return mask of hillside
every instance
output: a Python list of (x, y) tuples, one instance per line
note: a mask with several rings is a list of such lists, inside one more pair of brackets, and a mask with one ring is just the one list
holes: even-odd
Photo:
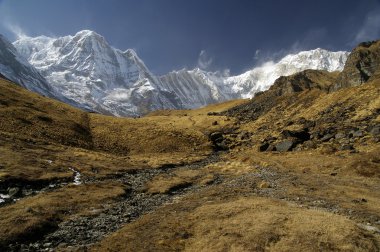
[[(268, 91), (256, 94), (254, 98), (211, 105), (197, 110), (170, 110), (158, 111), (141, 118), (120, 118), (85, 112), (48, 98), (30, 92), (6, 80), (0, 80), (0, 216), (0, 249), (8, 251), (30, 250), (89, 251), (380, 251), (380, 80), (375, 71), (368, 73), (367, 81), (358, 85), (345, 84), (335, 89), (336, 83), (344, 78), (348, 62), (343, 73), (309, 70), (277, 79)], [(365, 62), (374, 67), (379, 63), (375, 55), (379, 47), (377, 41), (356, 61)]]

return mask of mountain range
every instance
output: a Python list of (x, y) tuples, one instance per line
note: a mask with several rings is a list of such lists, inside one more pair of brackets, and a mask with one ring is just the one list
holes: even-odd
[[(191, 109), (200, 107), (210, 104), (240, 98), (252, 98), (256, 92), (267, 90), (279, 76), (287, 76), (308, 69), (335, 71), (342, 71), (349, 53), (344, 51), (332, 52), (322, 49), (311, 50), (288, 55), (277, 62), (269, 61), (240, 75), (234, 76), (226, 76), (218, 72), (210, 72), (197, 68), (190, 70), (184, 69), (171, 72), (162, 76), (157, 76), (150, 71), (134, 50), (130, 49), (122, 51), (111, 46), (105, 38), (93, 31), (83, 30), (74, 35), (55, 38), (43, 36), (35, 37), (24, 37), (10, 44), (4, 37), (0, 38), (1, 52), (11, 53), (12, 57), (1, 55), (0, 64), (0, 73), (30, 90), (55, 98), (85, 110), (118, 116), (139, 116), (155, 110), (166, 109)], [(12, 64), (2, 61), (12, 59)]]

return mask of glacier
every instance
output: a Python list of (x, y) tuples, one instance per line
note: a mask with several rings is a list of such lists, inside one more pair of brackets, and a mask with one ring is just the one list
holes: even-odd
[(33, 66), (45, 81), (41, 89), (35, 91), (48, 94), (59, 99), (68, 101), (72, 105), (89, 111), (118, 116), (139, 116), (155, 110), (166, 109), (189, 109), (201, 107), (210, 104), (238, 98), (252, 98), (256, 92), (267, 90), (278, 77), (290, 75), (303, 70), (310, 69), (333, 71), (341, 71), (349, 54), (345, 51), (331, 52), (320, 48), (288, 55), (277, 62), (269, 61), (246, 72), (236, 76), (226, 76), (218, 72), (210, 72), (197, 68), (189, 70), (185, 69), (171, 72), (162, 76), (157, 76), (150, 72), (147, 67), (134, 50), (130, 49), (123, 51), (112, 47), (105, 38), (93, 31), (85, 30), (72, 35), (55, 38), (43, 36), (35, 37), (24, 37), (12, 43), (20, 55), (20, 61)]

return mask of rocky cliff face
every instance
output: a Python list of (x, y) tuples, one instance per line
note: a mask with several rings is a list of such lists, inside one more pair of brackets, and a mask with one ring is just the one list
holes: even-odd
[(320, 70), (307, 70), (288, 76), (283, 76), (277, 79), (274, 83), (270, 90), (275, 91), (276, 95), (278, 96), (300, 92), (306, 90), (317, 89), (325, 91), (328, 91), (331, 86), (336, 83), (339, 72), (331, 72)]
[(349, 56), (342, 72), (339, 76), (335, 85), (330, 90), (334, 91), (344, 87), (348, 87), (357, 86), (368, 81), (374, 74), (379, 74), (380, 64), (380, 40), (376, 41), (360, 43), (352, 52)]

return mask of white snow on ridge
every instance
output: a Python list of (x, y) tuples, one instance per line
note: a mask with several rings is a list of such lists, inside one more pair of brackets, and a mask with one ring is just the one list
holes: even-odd
[(240, 93), (242, 98), (251, 98), (257, 91), (265, 91), (273, 84), (275, 80), (281, 76), (288, 76), (301, 71), (309, 69), (320, 70), (325, 70), (330, 72), (337, 71), (342, 71), (343, 69), (349, 53), (344, 51), (332, 52), (320, 48), (308, 51), (304, 51), (297, 54), (291, 54), (286, 56), (276, 63), (272, 61), (267, 62), (258, 67), (237, 76), (228, 77), (224, 80), (225, 85), (231, 85), (234, 92)]
[(312, 50), (289, 55), (277, 62), (267, 62), (240, 75), (227, 77), (219, 73), (207, 72), (200, 69), (173, 71), (165, 75), (159, 77), (152, 74), (143, 62), (132, 49), (124, 51), (111, 47), (102, 36), (92, 31), (84, 30), (74, 35), (57, 38), (51, 38), (44, 36), (33, 38), (23, 38), (13, 43), (19, 53), (33, 65), (49, 83), (48, 91), (62, 100), (68, 100), (72, 105), (89, 110), (120, 116), (135, 116), (159, 109), (178, 109), (202, 107), (208, 104), (239, 98), (251, 98), (256, 92), (268, 89), (278, 77), (289, 75), (308, 69), (315, 69), (331, 71), (342, 71), (349, 52), (332, 52), (321, 49)]

